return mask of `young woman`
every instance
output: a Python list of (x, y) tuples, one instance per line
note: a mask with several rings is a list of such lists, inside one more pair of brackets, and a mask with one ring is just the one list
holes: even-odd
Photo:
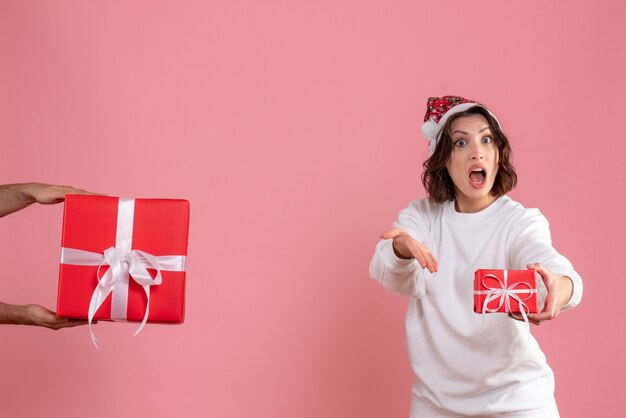
[(554, 376), (536, 340), (528, 334), (524, 323), (504, 314), (479, 315), (473, 312), (473, 279), (475, 269), (535, 270), (541, 277), (538, 284), (539, 299), (545, 301), (539, 313), (527, 315), (533, 324), (555, 318), (560, 311), (576, 306), (582, 298), (582, 282), (569, 261), (552, 247), (548, 222), (538, 209), (527, 209), (505, 195), (516, 185), (517, 176), (511, 163), (509, 143), (494, 115), (481, 103), (455, 96), (429, 99), (422, 132), (430, 142), (430, 158), (425, 162), (422, 182), (430, 197), (412, 202), (400, 213), (394, 228), (383, 233), (370, 266), (370, 276), (392, 292), (411, 297), (407, 313), (406, 324), (410, 360), (416, 377), (412, 392), (411, 418), (481, 416), (550, 418), (559, 416), (554, 397)]

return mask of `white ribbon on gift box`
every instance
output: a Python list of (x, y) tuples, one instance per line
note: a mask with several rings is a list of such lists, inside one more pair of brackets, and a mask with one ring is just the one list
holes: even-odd
[[(516, 317), (511, 311), (510, 300), (513, 299), (517, 301), (519, 305), (520, 311), (529, 333), (530, 331), (529, 323), (527, 315), (529, 308), (523, 301), (528, 299), (535, 293), (537, 293), (537, 289), (533, 288), (529, 283), (523, 282), (518, 282), (508, 286), (508, 270), (503, 270), (503, 280), (492, 274), (488, 274), (483, 277), (481, 281), (482, 285), (486, 290), (475, 290), (474, 295), (486, 295), (483, 305), (482, 313), (483, 315), (487, 312), (498, 312), (504, 304), (506, 312)], [(486, 284), (484, 280), (490, 277), (493, 278), (499, 283), (500, 287), (491, 287)], [(499, 298), (499, 302), (497, 308), (488, 308), (488, 304)], [(524, 298), (520, 298), (517, 294), (529, 294)], [(524, 286), (528, 289), (515, 289), (519, 286)]]
[[(119, 198), (116, 237), (115, 246), (107, 249), (101, 254), (77, 249), (62, 247), (61, 258), (61, 263), (66, 264), (86, 266), (98, 266), (97, 275), (98, 283), (92, 295), (88, 312), (88, 322), (92, 341), (97, 348), (99, 343), (92, 329), (92, 322), (95, 314), (110, 293), (112, 293), (111, 314), (111, 319), (127, 320), (127, 312), (129, 276), (144, 289), (147, 299), (146, 308), (142, 322), (133, 335), (137, 335), (144, 327), (148, 319), (150, 300), (150, 286), (162, 284), (161, 271), (185, 271), (186, 256), (174, 255), (155, 256), (140, 250), (131, 250), (134, 216), (134, 198)], [(157, 274), (153, 280), (147, 268), (156, 270)], [(110, 267), (101, 277), (100, 270), (104, 266)]]

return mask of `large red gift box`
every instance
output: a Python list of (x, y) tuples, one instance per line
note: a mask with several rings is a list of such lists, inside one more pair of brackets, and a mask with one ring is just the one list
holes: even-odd
[(525, 313), (537, 313), (537, 282), (534, 270), (496, 270), (480, 269), (475, 271), (474, 286), (474, 312), (479, 313), (504, 312), (517, 313), (521, 313), (523, 307)]
[(187, 251), (189, 212), (189, 202), (185, 200), (169, 199), (136, 199), (88, 195), (67, 195), (65, 199), (62, 240), (62, 254), (60, 268), (57, 307), (57, 315), (64, 317), (87, 318), (91, 316), (90, 320), (143, 321), (158, 323), (182, 323), (184, 319), (185, 289), (185, 262)]

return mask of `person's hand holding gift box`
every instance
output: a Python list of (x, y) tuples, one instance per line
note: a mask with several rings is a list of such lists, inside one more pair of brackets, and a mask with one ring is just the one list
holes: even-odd
[[(474, 286), (474, 312), (481, 314), (499, 312), (508, 313), (511, 318), (539, 325), (543, 320), (552, 319), (560, 312), (571, 296), (571, 286), (568, 278), (557, 276), (538, 263), (527, 265), (528, 270), (501, 270), (479, 269), (475, 271)], [(537, 281), (539, 277), (549, 291), (540, 313), (537, 295)]]
[[(24, 183), (16, 184), (0, 185), (0, 217), (16, 212), (34, 203), (47, 205), (63, 202), (67, 194), (74, 194), (93, 195), (94, 193), (68, 186), (53, 185), (40, 183)], [(10, 324), (33, 325), (56, 330), (63, 328), (87, 324), (86, 320), (58, 317), (56, 313), (38, 304), (16, 305), (0, 302), (0, 324)]]

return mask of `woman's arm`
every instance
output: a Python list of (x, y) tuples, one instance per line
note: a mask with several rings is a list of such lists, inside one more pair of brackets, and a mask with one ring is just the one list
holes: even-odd
[(376, 280), (389, 290), (397, 294), (412, 297), (421, 297), (425, 292), (421, 269), (427, 268), (431, 273), (437, 271), (438, 267), (437, 261), (425, 244), (417, 240), (414, 236), (420, 236), (425, 240), (427, 228), (417, 209), (418, 202), (414, 202), (400, 213), (399, 220), (394, 224), (395, 228), (381, 234), (381, 240), (378, 244), (371, 262), (369, 273), (371, 278)]
[(371, 278), (377, 281), (384, 287), (394, 293), (403, 296), (416, 297), (420, 297), (416, 284), (417, 264), (415, 259), (404, 259), (397, 257), (394, 253), (392, 240), (381, 240), (376, 247), (375, 253), (371, 261), (369, 269), (369, 274)]
[(555, 318), (561, 311), (573, 308), (581, 302), (583, 290), (582, 280), (567, 258), (557, 252), (552, 245), (548, 221), (538, 210), (527, 210), (513, 227), (509, 237), (510, 255), (512, 268), (521, 269), (525, 268), (534, 269), (542, 278), (548, 292), (542, 312), (528, 316), (539, 322)]

